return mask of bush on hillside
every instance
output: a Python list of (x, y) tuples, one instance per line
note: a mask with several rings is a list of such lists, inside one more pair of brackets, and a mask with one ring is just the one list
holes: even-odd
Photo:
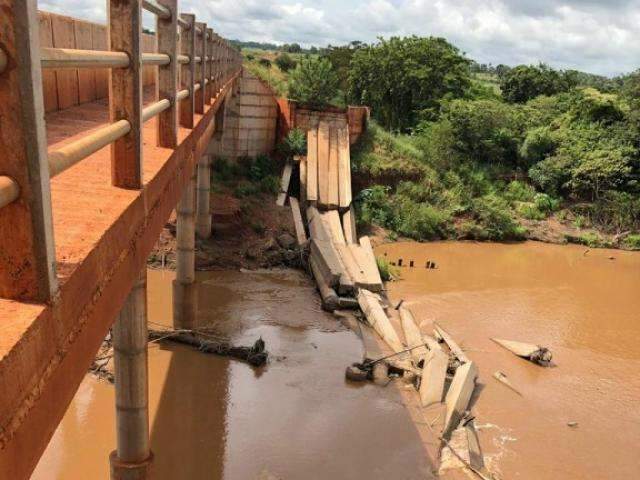
[(281, 53), (275, 60), (276, 65), (284, 72), (288, 72), (296, 67), (297, 63), (290, 55), (286, 53)]
[(338, 80), (330, 62), (324, 58), (316, 58), (310, 57), (302, 60), (291, 73), (289, 83), (289, 96), (292, 99), (311, 106), (320, 108), (329, 105), (331, 101), (337, 94)]

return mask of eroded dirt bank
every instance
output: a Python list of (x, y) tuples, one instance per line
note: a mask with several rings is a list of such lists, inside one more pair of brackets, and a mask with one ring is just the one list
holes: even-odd
[[(215, 325), (220, 334), (238, 343), (249, 343), (262, 336), (272, 357), (267, 367), (257, 371), (245, 364), (210, 355), (204, 355), (185, 348), (152, 345), (149, 350), (151, 443), (155, 454), (156, 480), (238, 479), (383, 479), (387, 478), (420, 479), (429, 478), (430, 467), (420, 438), (397, 389), (365, 384), (349, 384), (344, 381), (344, 367), (362, 358), (360, 339), (340, 325), (334, 317), (322, 311), (313, 284), (302, 272), (286, 270), (248, 272), (205, 272), (199, 274), (199, 325)], [(33, 476), (34, 480), (108, 478), (108, 454), (115, 446), (113, 386), (87, 375)], [(149, 275), (149, 321), (154, 323), (171, 324), (171, 271), (150, 270)]]
[[(474, 410), (483, 448), (490, 467), (504, 478), (541, 479), (630, 479), (639, 476), (640, 460), (632, 447), (640, 444), (640, 415), (636, 406), (640, 395), (640, 350), (637, 343), (640, 333), (640, 254), (610, 250), (592, 250), (577, 246), (560, 246), (529, 242), (514, 245), (462, 242), (381, 244), (375, 251), (397, 264), (402, 258), (401, 280), (387, 284), (393, 301), (404, 300), (427, 332), (435, 320), (460, 342), (470, 358), (479, 364), (480, 374)], [(557, 367), (546, 369), (516, 357), (491, 341), (492, 336), (544, 345), (552, 350)], [(503, 371), (524, 396), (519, 396), (492, 378), (493, 372)], [(425, 269), (426, 261), (436, 262), (437, 269)]]

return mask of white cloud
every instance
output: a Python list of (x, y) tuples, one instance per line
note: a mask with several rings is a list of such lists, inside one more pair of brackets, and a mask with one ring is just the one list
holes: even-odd
[[(640, 0), (320, 0), (274, 0), (269, 3), (262, 0), (181, 0), (181, 11), (195, 13), (225, 37), (281, 43), (297, 42), (306, 45), (341, 44), (352, 40), (373, 41), (379, 36), (404, 35), (435, 35), (445, 37), (476, 61), (509, 64), (546, 62), (558, 68), (574, 68), (610, 75), (632, 71), (639, 67), (640, 51)], [(99, 21), (105, 20), (105, 3), (89, 0), (48, 0), (38, 2), (41, 9)], [(151, 17), (145, 16), (146, 25), (153, 21)]]

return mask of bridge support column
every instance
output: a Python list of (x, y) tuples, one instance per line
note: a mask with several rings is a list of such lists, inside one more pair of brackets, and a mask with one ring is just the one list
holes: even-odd
[(117, 447), (110, 455), (111, 480), (145, 480), (151, 477), (150, 472), (153, 457), (149, 446), (148, 391), (148, 373), (147, 344), (148, 340), (146, 298), (146, 267), (142, 272), (129, 295), (112, 329), (115, 366), (116, 421)]
[(211, 156), (205, 153), (198, 161), (197, 188), (197, 211), (196, 228), (198, 236), (203, 239), (207, 239), (211, 236), (212, 224), (210, 205), (211, 175)]
[(195, 282), (195, 277), (195, 192), (196, 176), (194, 172), (177, 205), (177, 223), (176, 227), (177, 233), (177, 253), (176, 278), (173, 282), (173, 305), (174, 327), (179, 328), (192, 329), (195, 325), (195, 319), (197, 307), (197, 294)]

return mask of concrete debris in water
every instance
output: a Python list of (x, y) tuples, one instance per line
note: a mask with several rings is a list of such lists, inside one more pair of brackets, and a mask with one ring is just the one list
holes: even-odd
[(537, 345), (515, 341), (495, 338), (491, 338), (494, 342), (518, 356), (545, 367), (551, 366), (552, 354), (548, 348)]
[(493, 375), (493, 377), (504, 385), (522, 397), (522, 393), (517, 389), (513, 386), (507, 377), (504, 373), (500, 371), (496, 371)]

